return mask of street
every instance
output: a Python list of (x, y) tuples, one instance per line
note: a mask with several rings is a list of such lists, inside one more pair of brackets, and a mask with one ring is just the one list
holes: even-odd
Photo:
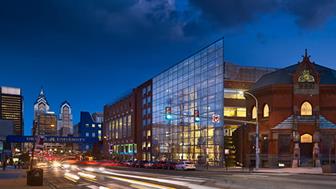
[(336, 188), (336, 176), (299, 174), (281, 173), (251, 173), (215, 171), (186, 171), (164, 170), (151, 169), (121, 168), (109, 169), (85, 166), (79, 167), (75, 166), (71, 166), (66, 168), (45, 168), (45, 179), (48, 184), (54, 188), (89, 188), (94, 189), (117, 188), (155, 188), (159, 189), (186, 188), (197, 188), (201, 189), (220, 188), (232, 188), (271, 189), (285, 188), (306, 189)]

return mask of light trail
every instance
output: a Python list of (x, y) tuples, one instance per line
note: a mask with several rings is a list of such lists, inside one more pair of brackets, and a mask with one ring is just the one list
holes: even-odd
[(163, 185), (154, 184), (146, 182), (134, 180), (123, 178), (113, 176), (109, 176), (108, 178), (112, 178), (111, 179), (120, 181), (125, 182), (132, 184), (140, 185), (142, 186), (154, 188), (159, 189), (176, 189), (172, 187), (163, 186)]
[(65, 178), (71, 181), (76, 182), (81, 178), (75, 174), (73, 174), (68, 172), (67, 171), (64, 175)]

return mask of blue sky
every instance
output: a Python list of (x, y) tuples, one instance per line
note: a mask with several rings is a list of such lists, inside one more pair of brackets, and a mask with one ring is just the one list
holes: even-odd
[(306, 47), (315, 62), (335, 69), (336, 25), (336, 0), (330, 0), (224, 0), (112, 0), (40, 0), (30, 1), (18, 0), (4, 1), (0, 0), (0, 86), (13, 86), (22, 88), (24, 97), (25, 134), (30, 134), (33, 114), (33, 105), (41, 87), (43, 85), (52, 110), (58, 113), (61, 102), (68, 100), (73, 108), (75, 124), (79, 120), (79, 111), (102, 111), (104, 104), (109, 103), (166, 68), (174, 64), (206, 45), (219, 38), (224, 37), (225, 60), (243, 65), (271, 67), (283, 67), (299, 62)]

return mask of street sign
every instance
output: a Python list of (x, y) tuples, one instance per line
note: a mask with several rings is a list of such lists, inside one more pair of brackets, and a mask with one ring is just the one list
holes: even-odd
[[(68, 137), (50, 136), (44, 136), (44, 138), (43, 142), (46, 143), (95, 143), (99, 142), (98, 138), (80, 137)], [(33, 136), (25, 136), (9, 135), (6, 140), (7, 142), (12, 143), (31, 143), (36, 142), (36, 141)]]
[(219, 123), (220, 121), (220, 115), (216, 114), (212, 115), (212, 122), (215, 123)]

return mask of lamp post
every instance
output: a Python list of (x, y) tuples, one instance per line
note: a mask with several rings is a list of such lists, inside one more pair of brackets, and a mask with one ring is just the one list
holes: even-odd
[(260, 156), (259, 141), (259, 131), (258, 114), (258, 101), (256, 97), (256, 95), (255, 97), (252, 93), (245, 91), (241, 93), (249, 95), (255, 100), (256, 106), (256, 134), (255, 140), (256, 146), (256, 153), (255, 151), (256, 159), (256, 163), (255, 168), (258, 169), (259, 169), (260, 160)]

